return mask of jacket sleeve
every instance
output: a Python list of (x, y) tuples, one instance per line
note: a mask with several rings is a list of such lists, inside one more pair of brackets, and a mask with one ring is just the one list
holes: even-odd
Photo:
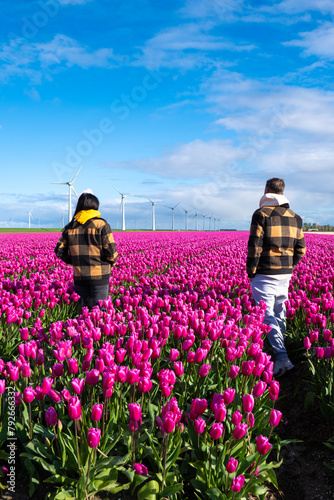
[(249, 279), (255, 276), (259, 261), (263, 248), (264, 222), (264, 216), (260, 212), (256, 211), (253, 215), (251, 223), (250, 232), (248, 243), (247, 256), (246, 268)]
[(112, 267), (115, 265), (118, 254), (117, 253), (116, 246), (111, 229), (108, 223), (107, 223), (103, 226), (102, 231), (102, 237), (103, 255), (106, 260), (110, 263)]
[(301, 228), (299, 237), (296, 241), (294, 249), (293, 264), (293, 266), (296, 266), (301, 260), (305, 254), (306, 252), (306, 247), (304, 235), (302, 230)]
[(71, 256), (69, 250), (68, 238), (67, 237), (66, 231), (64, 231), (59, 239), (55, 248), (55, 252), (56, 256), (64, 262), (68, 264), (71, 264)]

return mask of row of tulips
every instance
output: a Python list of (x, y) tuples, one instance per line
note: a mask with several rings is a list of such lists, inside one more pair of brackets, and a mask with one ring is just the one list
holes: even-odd
[(312, 407), (315, 401), (318, 400), (322, 414), (329, 424), (334, 422), (334, 339), (332, 331), (334, 326), (334, 296), (333, 292), (334, 274), (333, 268), (334, 258), (334, 237), (330, 235), (308, 235), (307, 242), (307, 253), (299, 267), (299, 273), (294, 275), (287, 304), (288, 330), (291, 343), (301, 352), (306, 360), (309, 371), (309, 390), (306, 401), (306, 407)]
[[(195, 495), (199, 498), (227, 499), (245, 497), (246, 491), (264, 497), (263, 480), (277, 484), (273, 468), (280, 464), (267, 460), (270, 449), (281, 446), (272, 431), (282, 416), (274, 407), (279, 394), (279, 383), (273, 379), (271, 358), (263, 350), (263, 341), (268, 329), (263, 323), (264, 305), (255, 306), (249, 294), (249, 285), (244, 268), (246, 234), (219, 233), (153, 234), (115, 234), (120, 258), (110, 280), (111, 297), (90, 313), (85, 309), (82, 316), (76, 318), (75, 303), (78, 298), (73, 289), (71, 268), (58, 261), (53, 254), (56, 235), (3, 235), (0, 288), (2, 337), (5, 352), (0, 363), (1, 414), (6, 415), (6, 386), (15, 387), (17, 408), (17, 431), (21, 444), (21, 460), (32, 478), (31, 493), (43, 468), (48, 474), (46, 481), (60, 486), (51, 494), (53, 498), (87, 498), (103, 488), (115, 493), (121, 489), (128, 489), (140, 499)], [(300, 273), (295, 272), (293, 285), (296, 290)], [(16, 259), (10, 259), (15, 248)]]

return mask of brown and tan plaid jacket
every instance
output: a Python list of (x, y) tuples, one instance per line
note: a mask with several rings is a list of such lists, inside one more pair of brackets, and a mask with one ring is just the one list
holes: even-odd
[(117, 257), (116, 245), (109, 225), (103, 218), (93, 217), (83, 224), (73, 220), (65, 227), (55, 249), (56, 256), (66, 263), (73, 265), (74, 282), (78, 284), (90, 283), (99, 284), (107, 284), (109, 280), (111, 269), (115, 264)]
[(249, 278), (253, 278), (257, 274), (269, 275), (286, 274), (291, 274), (293, 269), (303, 257), (306, 251), (304, 237), (302, 229), (302, 219), (289, 208), (289, 204), (287, 203), (282, 205), (274, 207), (264, 207), (259, 209), (254, 212), (252, 219), (248, 244), (247, 263), (246, 265)]

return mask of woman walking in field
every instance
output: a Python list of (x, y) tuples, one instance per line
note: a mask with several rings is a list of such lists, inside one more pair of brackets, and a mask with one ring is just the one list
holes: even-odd
[(102, 218), (99, 210), (99, 200), (92, 193), (83, 193), (79, 198), (72, 221), (64, 228), (55, 249), (56, 256), (66, 263), (73, 266), (74, 283), (76, 293), (80, 295), (79, 310), (80, 315), (83, 306), (91, 308), (101, 300), (107, 299), (111, 269), (115, 264), (117, 257), (116, 245), (109, 224)]

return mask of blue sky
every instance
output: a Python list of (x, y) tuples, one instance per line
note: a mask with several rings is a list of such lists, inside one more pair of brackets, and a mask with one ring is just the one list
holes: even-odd
[(63, 210), (67, 218), (67, 187), (50, 183), (71, 181), (81, 164), (82, 168), (74, 184), (77, 194), (89, 188), (100, 198), (102, 215), (116, 228), (121, 226), (120, 197), (115, 189), (136, 195), (126, 199), (126, 225), (130, 228), (149, 228), (151, 224), (151, 206), (145, 196), (160, 202), (156, 207), (156, 228), (171, 228), (171, 211), (165, 207), (180, 204), (175, 211), (175, 228), (184, 229), (184, 209), (189, 211), (189, 227), (195, 227), (194, 213), (220, 218), (222, 228), (248, 229), (252, 212), (257, 208), (267, 178), (277, 176), (285, 179), (287, 196), (293, 209), (308, 223), (334, 224), (333, 186), (334, 182), (334, 101), (333, 78), (334, 43), (334, 3), (330, 0), (243, 1), (239, 0), (171, 0), (167, 2), (144, 0), (50, 0), (9, 2), (1, 0), (2, 17), (0, 47), (1, 114), (0, 119), (1, 175), (0, 226), (27, 227), (28, 211), (32, 210), (32, 226), (60, 227)]

